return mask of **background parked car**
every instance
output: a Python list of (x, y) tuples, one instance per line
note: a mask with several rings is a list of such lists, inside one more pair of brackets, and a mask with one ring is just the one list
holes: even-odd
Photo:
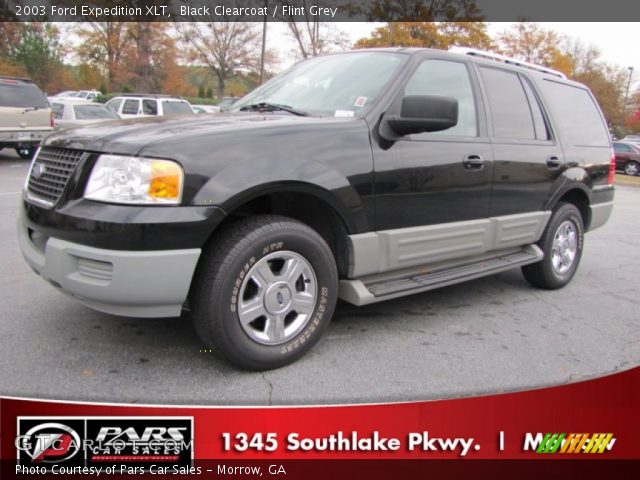
[(54, 119), (54, 125), (56, 129), (68, 128), (119, 119), (119, 115), (103, 104), (87, 101), (62, 99), (53, 101), (51, 105)]
[(191, 105), (194, 112), (199, 114), (202, 113), (219, 113), (221, 110), (219, 106), (215, 105)]
[(221, 112), (228, 111), (236, 101), (240, 99), (242, 97), (224, 97), (220, 103), (218, 105), (219, 107)]
[(64, 91), (50, 97), (48, 98), (63, 98), (71, 96), (76, 94), (78, 92), (76, 91), (71, 90), (69, 91)]
[(613, 144), (616, 160), (616, 169), (624, 171), (628, 175), (636, 175), (640, 174), (640, 145), (630, 142), (614, 142)]
[(70, 98), (76, 98), (85, 100), (89, 100), (93, 101), (97, 99), (101, 94), (101, 92), (96, 90), (81, 90), (72, 95), (70, 95)]
[(53, 130), (53, 119), (50, 104), (41, 90), (29, 79), (6, 77), (0, 77), (0, 148), (14, 148), (20, 157), (24, 159), (31, 159), (42, 139)]
[(194, 112), (189, 102), (185, 100), (181, 97), (175, 96), (148, 94), (128, 94), (115, 97), (108, 101), (105, 105), (114, 111), (119, 114), (121, 118), (128, 118), (148, 116), (161, 116), (183, 114), (193, 114)]

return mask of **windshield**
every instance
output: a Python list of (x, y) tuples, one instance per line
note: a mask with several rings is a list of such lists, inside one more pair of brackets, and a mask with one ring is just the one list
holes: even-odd
[(115, 119), (120, 118), (111, 110), (103, 105), (77, 105), (73, 106), (76, 119), (80, 120), (97, 119)]
[(233, 106), (234, 112), (244, 107), (262, 103), (285, 105), (297, 110), (317, 115), (350, 116), (369, 107), (374, 101), (405, 59), (405, 55), (389, 52), (354, 52), (318, 57), (300, 63), (266, 83), (237, 102)]
[(37, 86), (30, 84), (8, 81), (0, 81), (0, 106), (5, 107), (32, 108), (49, 108), (49, 104), (47, 99)]
[(164, 115), (181, 114), (186, 114), (188, 113), (192, 115), (193, 111), (188, 103), (184, 101), (163, 101), (163, 107)]

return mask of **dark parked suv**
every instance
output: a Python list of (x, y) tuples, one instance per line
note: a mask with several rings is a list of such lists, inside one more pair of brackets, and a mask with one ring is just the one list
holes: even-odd
[(201, 337), (215, 352), (244, 369), (269, 369), (290, 363), (309, 350), (329, 324), (337, 299), (363, 305), (457, 283), (520, 266), (529, 283), (548, 290), (563, 287), (574, 277), (584, 247), (583, 233), (605, 224), (613, 208), (615, 160), (604, 119), (589, 89), (551, 70), (478, 51), (455, 53), (423, 49), (384, 49), (356, 51), (314, 58), (298, 64), (237, 102), (229, 114), (143, 119), (69, 130), (49, 136), (33, 161), (23, 198), (19, 235), (23, 255), (32, 268), (53, 285), (94, 309), (118, 315), (145, 317), (178, 316), (187, 309)]

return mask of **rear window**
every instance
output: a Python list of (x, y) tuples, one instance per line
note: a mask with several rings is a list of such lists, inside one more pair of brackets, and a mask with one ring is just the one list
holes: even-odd
[(184, 101), (163, 101), (163, 109), (164, 115), (179, 114), (189, 114), (193, 113), (193, 111), (188, 103)]
[(545, 96), (554, 107), (556, 113), (557, 121), (574, 146), (609, 147), (610, 143), (608, 132), (596, 105), (589, 92), (585, 89), (548, 80), (544, 80), (541, 85)]
[(117, 115), (113, 111), (106, 107), (101, 105), (75, 105), (74, 108), (73, 106), (76, 120), (99, 119), (118, 119)]
[(14, 83), (10, 80), (0, 80), (0, 107), (33, 108), (48, 108), (49, 104), (46, 98), (39, 88), (33, 84), (24, 83), (18, 82)]

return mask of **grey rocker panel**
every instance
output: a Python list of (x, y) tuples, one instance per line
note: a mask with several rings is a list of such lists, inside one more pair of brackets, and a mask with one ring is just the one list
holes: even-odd
[(455, 259), (478, 256), (495, 251), (532, 244), (539, 240), (551, 215), (551, 210), (534, 212), (467, 221), (366, 233), (349, 236), (351, 255), (349, 278), (354, 278)]

